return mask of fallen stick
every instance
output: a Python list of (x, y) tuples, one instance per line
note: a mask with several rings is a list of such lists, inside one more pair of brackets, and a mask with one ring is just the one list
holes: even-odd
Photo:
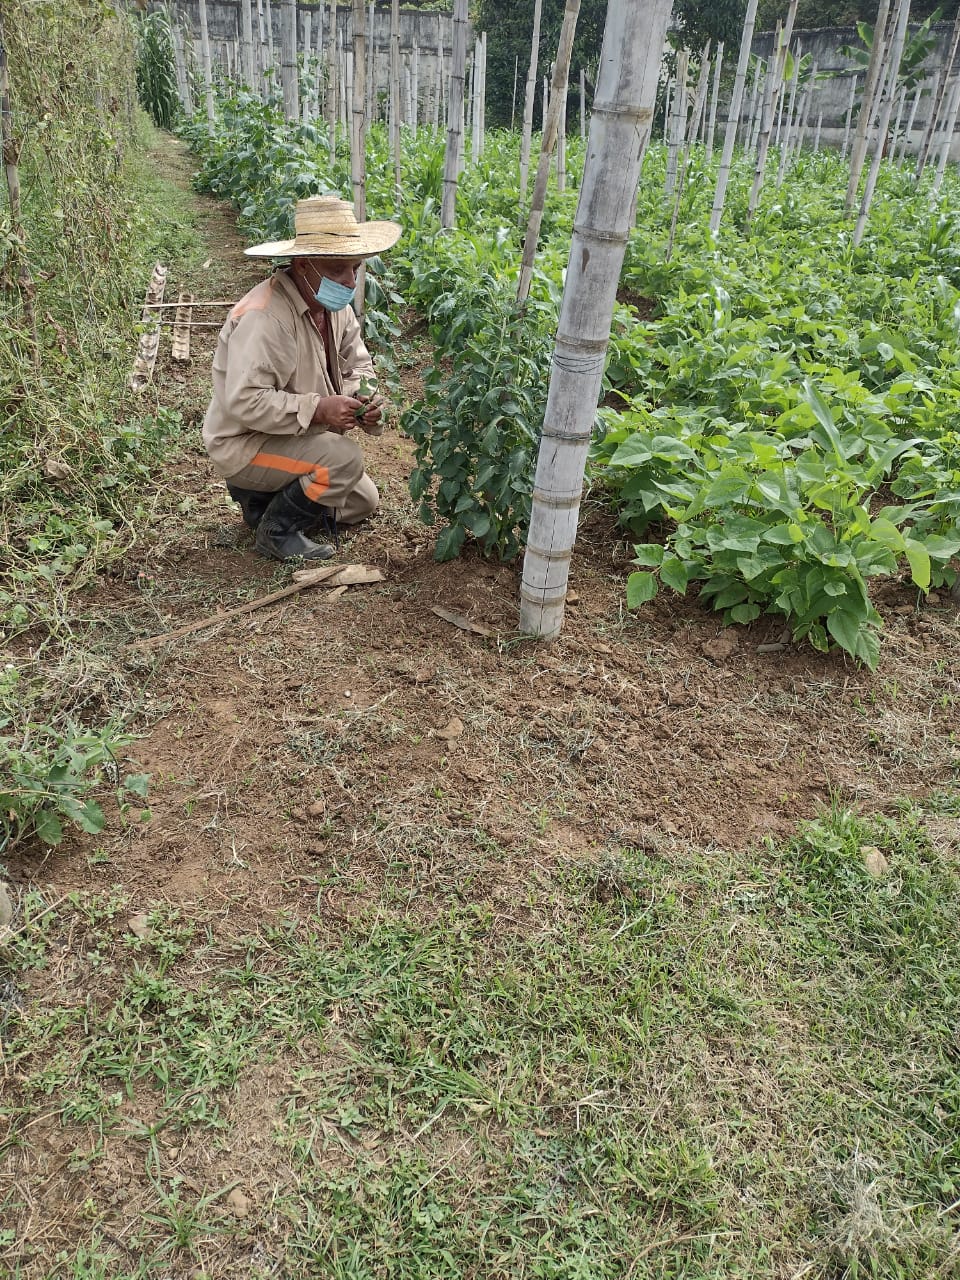
[(192, 295), (185, 293), (181, 293), (176, 313), (172, 336), (172, 359), (177, 362), (186, 363), (190, 361), (190, 332), (191, 322), (188, 309), (192, 301)]
[(232, 609), (209, 616), (173, 631), (131, 642), (126, 647), (130, 649), (148, 648), (207, 628), (246, 614), (294, 595), (327, 580), (335, 587), (361, 584), (383, 580), (384, 576), (380, 570), (360, 565), (334, 565), (312, 570), (298, 570), (291, 585)]
[(438, 606), (432, 606), (432, 612), (440, 618), (460, 629), (488, 638), (494, 636), (495, 632), (482, 624), (476, 623), (462, 615)]

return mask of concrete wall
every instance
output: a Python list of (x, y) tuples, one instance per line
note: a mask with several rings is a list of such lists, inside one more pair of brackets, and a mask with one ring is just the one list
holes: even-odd
[[(452, 13), (400, 9), (400, 44), (402, 65), (412, 72), (415, 50), (422, 112), (426, 93), (437, 82), (438, 50), (442, 50), (445, 74), (449, 75), (452, 52)], [(240, 29), (240, 0), (207, 0), (207, 20), (213, 58), (226, 66), (232, 66), (233, 48)], [(374, 46), (374, 83), (382, 106), (389, 90), (391, 13), (388, 8), (375, 8), (372, 35)], [(304, 16), (309, 13), (311, 24), (311, 50), (316, 51), (318, 24), (322, 20), (324, 51), (330, 47), (329, 4), (299, 0), (297, 7), (299, 46), (302, 51), (304, 42)], [(179, 19), (184, 29), (192, 34), (198, 52), (200, 40), (199, 0), (149, 0), (149, 9), (163, 9)], [(350, 8), (341, 2), (337, 10), (337, 27), (346, 49), (352, 46), (352, 21)], [(272, 0), (270, 11), (276, 64), (279, 68), (280, 32), (280, 0)], [(253, 0), (254, 42), (259, 41), (258, 0)], [(266, 1), (259, 0), (260, 11), (266, 16)], [(472, 31), (467, 46), (472, 50)], [(368, 28), (367, 39), (372, 37)]]
[[(803, 55), (810, 54), (818, 69), (818, 79), (813, 90), (809, 112), (806, 142), (810, 145), (819, 114), (823, 115), (821, 145), (840, 147), (843, 141), (845, 119), (850, 99), (852, 78), (859, 72), (857, 83), (858, 100), (864, 84), (866, 68), (855, 60), (840, 53), (843, 46), (862, 48), (862, 42), (855, 27), (795, 31), (791, 44), (794, 54), (799, 47)], [(909, 150), (917, 149), (930, 112), (935, 75), (946, 61), (953, 23), (937, 23), (930, 28), (937, 41), (923, 67), (927, 77), (921, 86), (921, 97), (908, 145)], [(767, 32), (756, 35), (751, 53), (766, 62), (773, 49), (774, 33)], [(912, 99), (912, 89), (901, 119), (901, 130), (905, 129)], [(960, 158), (960, 138), (954, 142), (951, 158)], [(856, 127), (857, 109), (855, 105), (852, 128)], [(918, 28), (911, 26), (911, 34)]]

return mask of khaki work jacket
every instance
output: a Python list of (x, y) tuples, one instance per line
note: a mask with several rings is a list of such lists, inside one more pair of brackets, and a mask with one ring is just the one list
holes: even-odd
[(352, 306), (328, 315), (334, 355), (333, 368), (328, 369), (323, 341), (311, 318), (308, 305), (286, 271), (280, 270), (248, 292), (232, 309), (220, 333), (212, 370), (213, 394), (203, 422), (203, 443), (218, 473), (226, 478), (242, 470), (276, 435), (303, 435), (326, 431), (323, 425), (310, 425), (319, 400), (325, 396), (355, 394), (363, 377), (372, 383), (376, 376)]

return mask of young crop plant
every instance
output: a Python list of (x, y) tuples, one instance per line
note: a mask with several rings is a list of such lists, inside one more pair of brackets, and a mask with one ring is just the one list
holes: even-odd
[(137, 36), (136, 75), (137, 92), (141, 103), (159, 128), (171, 129), (180, 112), (172, 32), (167, 14), (158, 10), (145, 16), (139, 22)]

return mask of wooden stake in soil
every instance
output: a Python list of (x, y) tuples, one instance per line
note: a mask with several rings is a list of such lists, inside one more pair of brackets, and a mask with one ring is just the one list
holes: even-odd
[(718, 230), (725, 202), (725, 196), (728, 183), (747, 74), (758, 0), (749, 0), (745, 17), (734, 84), (728, 108), (722, 152), (710, 221), (710, 229), (714, 234)]
[(201, 36), (201, 52), (203, 69), (206, 109), (208, 124), (212, 127), (215, 120), (215, 105), (210, 45), (209, 38), (206, 0), (199, 0), (199, 12)]
[(865, 159), (870, 125), (874, 115), (879, 85), (883, 68), (885, 50), (889, 41), (888, 24), (890, 0), (880, 0), (878, 14), (874, 29), (870, 57), (851, 154), (850, 171), (845, 201), (845, 213), (851, 215), (856, 199), (859, 182)]
[(445, 229), (453, 229), (456, 219), (456, 194), (463, 147), (464, 87), (467, 45), (468, 7), (467, 0), (454, 0), (453, 31), (453, 47), (448, 106), (448, 126), (442, 191), (441, 226)]
[(535, 0), (531, 44), (531, 52), (525, 88), (524, 106), (520, 153), (520, 195), (519, 202), (520, 218), (525, 204), (528, 178), (534, 108), (534, 101), (537, 78), (542, 4), (542, 0)]
[(193, 295), (182, 292), (178, 301), (176, 314), (172, 336), (172, 359), (179, 363), (188, 363), (190, 359), (190, 330), (191, 326), (190, 307), (193, 303)]
[(146, 292), (142, 321), (151, 326), (140, 335), (138, 350), (129, 382), (131, 389), (141, 390), (150, 382), (155, 364), (159, 347), (160, 330), (151, 314), (151, 306), (162, 302), (168, 270), (166, 266), (157, 263), (154, 267), (151, 279)]

